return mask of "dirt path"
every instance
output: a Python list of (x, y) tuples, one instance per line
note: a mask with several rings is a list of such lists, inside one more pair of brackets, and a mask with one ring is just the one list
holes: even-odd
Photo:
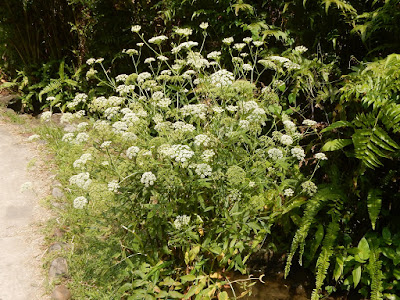
[[(0, 117), (0, 300), (39, 300), (49, 299), (44, 293), (43, 285), (44, 277), (41, 260), (44, 254), (43, 240), (38, 227), (48, 217), (48, 213), (39, 205), (39, 200), (48, 190), (41, 177), (37, 172), (37, 166), (27, 169), (38, 156), (32, 143), (27, 143), (25, 138), (17, 133), (15, 125), (8, 125)], [(21, 187), (26, 189), (21, 191)]]

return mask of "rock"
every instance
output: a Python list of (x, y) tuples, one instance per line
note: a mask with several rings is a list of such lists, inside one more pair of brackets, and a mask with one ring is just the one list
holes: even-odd
[(5, 95), (1, 96), (0, 97), (0, 105), (4, 106), (8, 106), (11, 103), (18, 100), (19, 97), (16, 95), (9, 95), (3, 96)]
[(52, 196), (55, 198), (59, 199), (64, 197), (64, 194), (62, 190), (58, 187), (54, 187), (52, 190)]
[(51, 296), (53, 300), (67, 300), (71, 299), (72, 296), (71, 293), (68, 288), (63, 285), (59, 285), (54, 288), (54, 289)]
[(66, 259), (62, 257), (59, 257), (52, 261), (52, 262), (50, 266), (49, 273), (49, 278), (52, 279), (53, 279), (59, 276), (66, 276), (68, 272), (68, 267)]
[(53, 236), (58, 237), (60, 238), (64, 236), (64, 233), (65, 231), (59, 228), (56, 228), (54, 231)]
[(49, 250), (49, 253), (56, 251), (59, 251), (63, 249), (65, 249), (69, 246), (65, 243), (61, 242), (58, 242), (53, 244), (49, 247), (48, 252)]

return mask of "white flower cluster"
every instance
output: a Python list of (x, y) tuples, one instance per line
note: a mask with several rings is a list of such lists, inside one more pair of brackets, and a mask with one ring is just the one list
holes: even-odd
[(215, 155), (215, 154), (214, 150), (206, 150), (202, 153), (201, 158), (206, 162), (210, 162)]
[(127, 74), (121, 74), (117, 76), (116, 76), (115, 80), (117, 81), (115, 82), (125, 82), (127, 80), (128, 76)]
[(74, 119), (75, 118), (73, 114), (71, 113), (65, 112), (67, 113), (63, 113), (60, 119), (60, 123), (63, 124), (67, 123), (67, 124), (72, 122)]
[(82, 122), (77, 125), (77, 129), (78, 131), (85, 130), (86, 128), (89, 124), (86, 122)]
[(232, 72), (225, 70), (227, 69), (223, 69), (211, 74), (210, 79), (211, 84), (217, 87), (223, 87), (231, 85), (235, 79), (234, 75)]
[(76, 175), (71, 176), (69, 180), (69, 182), (71, 185), (75, 185), (82, 189), (87, 190), (90, 185), (92, 182), (92, 180), (90, 178), (90, 174), (87, 172), (83, 173), (80, 173)]
[(309, 196), (313, 196), (317, 191), (317, 186), (311, 181), (306, 181), (302, 183), (301, 186), (303, 188), (303, 192), (309, 195)]
[(186, 215), (178, 215), (174, 221), (174, 227), (178, 230), (179, 230), (183, 227), (189, 225), (191, 217)]
[(101, 132), (103, 132), (109, 129), (110, 125), (109, 122), (108, 122), (104, 120), (97, 120), (93, 125), (93, 129), (97, 130)]
[(107, 108), (104, 112), (104, 116), (109, 120), (113, 119), (115, 117), (119, 114), (120, 110), (120, 107), (111, 107)]
[(212, 169), (210, 165), (203, 163), (201, 164), (197, 164), (195, 171), (196, 174), (200, 176), (200, 178), (204, 178), (212, 175)]
[(192, 66), (196, 69), (200, 69), (204, 67), (208, 67), (209, 65), (209, 64), (208, 60), (203, 57), (199, 52), (189, 52), (187, 56), (187, 65), (191, 65)]
[(177, 28), (174, 30), (176, 34), (184, 36), (190, 36), (192, 34), (193, 30), (189, 28)]
[(118, 121), (114, 123), (113, 123), (112, 127), (114, 132), (118, 134), (121, 134), (127, 131), (128, 130), (128, 126), (127, 123), (126, 123), (122, 121)]
[(157, 36), (152, 38), (147, 41), (150, 43), (156, 44), (158, 45), (162, 43), (164, 41), (168, 39), (168, 37), (164, 35), (159, 35), (161, 36)]
[(319, 160), (326, 160), (328, 159), (326, 155), (323, 153), (316, 153), (314, 157)]
[(292, 121), (288, 120), (284, 120), (283, 123), (286, 131), (288, 132), (292, 132), (296, 131), (296, 126)]
[(268, 152), (269, 157), (273, 160), (277, 160), (283, 158), (283, 154), (281, 150), (276, 148), (271, 148)]
[(143, 173), (143, 174), (140, 181), (142, 181), (140, 182), (146, 186), (144, 187), (148, 187), (154, 185), (154, 183), (156, 180), (156, 176), (150, 171), (151, 172), (147, 172)]
[(151, 78), (153, 76), (148, 72), (143, 72), (139, 74), (137, 78), (137, 82), (140, 83), (142, 83)]
[(48, 122), (50, 121), (52, 116), (52, 112), (50, 111), (46, 111), (42, 113), (41, 116), (41, 121)]
[(285, 189), (284, 192), (284, 196), (286, 197), (290, 197), (294, 195), (294, 193), (293, 189), (289, 188), (287, 189)]
[(194, 137), (194, 144), (197, 146), (203, 146), (207, 147), (208, 145), (211, 141), (210, 137), (205, 134), (200, 134)]
[(92, 154), (88, 153), (83, 153), (80, 158), (74, 161), (73, 166), (75, 168), (81, 168), (85, 166), (87, 162), (88, 161), (93, 159)]
[(125, 96), (129, 94), (134, 92), (135, 88), (135, 85), (127, 85), (123, 84), (116, 87), (116, 93), (117, 91), (120, 96)]
[(126, 151), (126, 154), (129, 159), (133, 159), (133, 157), (136, 157), (140, 150), (139, 147), (135, 146), (133, 146), (129, 147)]
[(293, 144), (293, 138), (291, 136), (287, 135), (286, 136), (285, 134), (281, 136), (280, 141), (282, 144), (287, 146)]
[(303, 46), (296, 46), (294, 50), (294, 51), (299, 53), (301, 54), (307, 51), (308, 49), (307, 47)]
[(179, 145), (172, 145), (170, 150), (171, 150), (170, 154), (169, 156), (173, 159), (175, 159), (175, 161), (184, 163), (192, 157), (193, 157), (194, 153), (190, 147), (186, 145), (182, 145), (178, 144)]
[(305, 119), (302, 123), (303, 125), (308, 126), (314, 126), (318, 123), (317, 122), (313, 120)]
[(85, 197), (81, 196), (76, 198), (75, 198), (73, 202), (73, 207), (76, 209), (82, 209), (87, 205), (88, 201)]
[(183, 116), (190, 116), (197, 117), (201, 119), (205, 119), (207, 110), (207, 106), (204, 104), (190, 104), (186, 105), (181, 108), (181, 112)]
[(76, 144), (80, 144), (85, 142), (89, 139), (90, 135), (84, 132), (80, 133), (78, 133), (73, 142)]
[(122, 122), (124, 122), (129, 126), (131, 126), (140, 121), (140, 119), (137, 115), (136, 113), (130, 112), (124, 115), (122, 119)]
[(304, 159), (305, 157), (305, 153), (303, 149), (299, 147), (295, 147), (291, 149), (291, 152), (292, 156), (296, 158), (300, 161)]
[(219, 60), (221, 56), (221, 52), (219, 51), (213, 51), (211, 52), (207, 55), (208, 60), (209, 59)]
[(100, 146), (101, 150), (102, 149), (108, 148), (111, 144), (113, 142), (109, 141), (104, 141)]
[(80, 103), (85, 103), (87, 101), (88, 97), (87, 95), (83, 93), (78, 93), (71, 102), (68, 102), (67, 107), (71, 109), (73, 109), (77, 107)]
[(119, 191), (117, 190), (121, 187), (120, 186), (118, 182), (118, 180), (112, 180), (112, 181), (108, 183), (108, 190), (115, 193)]
[(283, 63), (291, 61), (289, 59), (284, 57), (278, 56), (270, 56), (269, 58), (270, 60), (278, 62), (283, 64)]
[(190, 48), (198, 46), (198, 43), (193, 41), (186, 41), (188, 42), (184, 42), (175, 47), (170, 51), (174, 54), (175, 54), (179, 52), (183, 49), (192, 49)]
[(300, 65), (296, 63), (293, 63), (292, 61), (288, 61), (283, 64), (283, 65), (286, 69), (290, 71), (291, 70), (296, 70), (300, 69)]
[(67, 133), (63, 135), (62, 140), (62, 141), (67, 142), (72, 142), (74, 138), (74, 134), (72, 133)]
[(182, 132), (192, 132), (196, 129), (195, 128), (192, 124), (188, 124), (182, 121), (178, 121), (172, 124), (172, 128), (174, 128), (174, 130)]

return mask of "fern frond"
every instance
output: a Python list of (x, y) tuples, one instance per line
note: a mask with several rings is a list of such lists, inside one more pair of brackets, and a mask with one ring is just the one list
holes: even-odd
[(42, 100), (42, 96), (45, 94), (47, 94), (55, 90), (56, 90), (60, 89), (62, 85), (62, 81), (58, 79), (58, 80), (55, 79), (51, 81), (47, 86), (43, 88), (39, 94), (39, 99), (40, 103)]
[(307, 238), (309, 230), (311, 226), (315, 220), (315, 217), (318, 212), (321, 205), (321, 200), (317, 194), (314, 198), (310, 199), (305, 210), (304, 216), (303, 216), (301, 225), (296, 232), (294, 237), (292, 241), (291, 248), (287, 260), (285, 268), (285, 278), (287, 277), (290, 271), (291, 266), (293, 258), (298, 248), (302, 248), (302, 244), (304, 244), (306, 238)]
[(345, 1), (341, 0), (322, 0), (322, 2), (325, 6), (325, 10), (327, 14), (331, 5), (332, 4), (336, 5), (336, 7), (344, 13), (347, 12), (352, 13), (356, 13), (356, 9), (350, 4)]
[(383, 299), (382, 292), (383, 288), (382, 286), (382, 282), (383, 276), (381, 268), (382, 266), (382, 262), (379, 258), (379, 250), (375, 248), (372, 248), (371, 251), (369, 258), (369, 263), (368, 267), (371, 278), (371, 300), (381, 300)]
[(386, 109), (384, 111), (383, 109), (382, 122), (386, 128), (388, 130), (392, 129), (393, 133), (397, 133), (400, 132), (400, 104), (391, 104), (393, 105), (388, 105)]
[(372, 189), (368, 191), (367, 202), (368, 211), (371, 222), (371, 224), (374, 231), (375, 229), (375, 225), (381, 209), (382, 200), (381, 195), (382, 197), (382, 191), (378, 189)]
[(381, 158), (390, 158), (389, 153), (400, 149), (400, 146), (396, 142), (392, 140), (388, 134), (381, 128), (378, 126), (374, 126), (376, 127), (365, 129), (357, 129), (353, 135), (352, 138), (355, 150), (355, 156), (359, 159), (368, 167), (374, 169), (374, 168), (382, 165)]
[(325, 280), (328, 269), (330, 265), (330, 258), (333, 253), (333, 246), (337, 236), (339, 229), (339, 225), (336, 217), (328, 226), (325, 238), (324, 239), (320, 254), (318, 258), (316, 266), (317, 270), (316, 279), (316, 286), (312, 293), (311, 300), (319, 300), (319, 293)]
[(317, 193), (313, 198), (308, 201), (301, 223), (292, 241), (290, 252), (289, 252), (285, 268), (285, 278), (288, 276), (294, 256), (299, 248), (299, 260), (300, 266), (302, 263), (302, 258), (304, 251), (305, 241), (307, 237), (312, 224), (316, 221), (315, 217), (321, 208), (324, 203), (329, 200), (339, 200), (342, 196), (339, 190), (331, 186), (330, 188), (324, 188), (317, 192)]

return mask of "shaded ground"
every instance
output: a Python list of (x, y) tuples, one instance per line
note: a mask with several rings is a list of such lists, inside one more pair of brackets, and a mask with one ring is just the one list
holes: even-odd
[[(49, 177), (38, 173), (38, 162), (34, 164), (35, 160), (39, 161), (37, 153), (34, 148), (34, 144), (27, 143), (25, 138), (19, 135), (16, 130), (16, 126), (6, 124), (0, 115), (0, 300), (22, 300), (49, 299), (44, 293), (43, 285), (45, 276), (42, 272), (42, 264), (41, 260), (45, 252), (41, 245), (43, 245), (43, 237), (39, 232), (39, 225), (48, 218), (48, 214), (39, 204), (39, 199), (47, 194), (49, 188), (44, 179)], [(28, 165), (31, 166), (28, 171)]]

